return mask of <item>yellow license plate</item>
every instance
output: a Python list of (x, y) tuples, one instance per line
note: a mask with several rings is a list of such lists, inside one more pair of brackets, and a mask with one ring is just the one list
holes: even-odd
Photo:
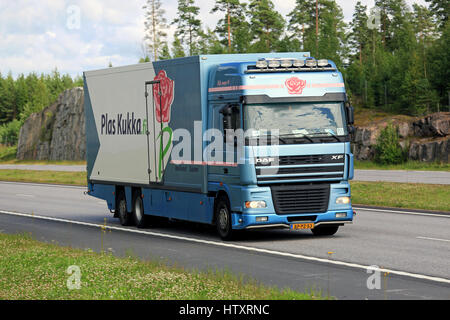
[(314, 223), (303, 223), (299, 224), (291, 224), (290, 227), (291, 230), (296, 230), (313, 229), (314, 227)]

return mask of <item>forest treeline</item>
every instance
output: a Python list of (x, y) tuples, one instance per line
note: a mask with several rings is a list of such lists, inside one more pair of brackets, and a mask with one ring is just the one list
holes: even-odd
[[(421, 115), (449, 108), (450, 92), (450, 25), (448, 21), (450, 0), (426, 0), (427, 6), (415, 4), (410, 8), (404, 0), (375, 0), (375, 7), (369, 9), (359, 1), (355, 3), (354, 12), (350, 23), (345, 23), (342, 8), (333, 0), (296, 0), (295, 5), (287, 16), (281, 16), (272, 0), (215, 0), (211, 13), (220, 14), (215, 28), (205, 28), (200, 16), (196, 0), (178, 0), (176, 19), (167, 21), (162, 0), (147, 0), (144, 7), (145, 23), (144, 56), (139, 62), (145, 62), (201, 54), (308, 51), (316, 58), (326, 58), (334, 61), (343, 73), (349, 97), (355, 106), (372, 108), (394, 113)], [(20, 126), (31, 113), (39, 111), (56, 100), (57, 96), (66, 89), (82, 85), (82, 78), (73, 79), (68, 75), (62, 75), (55, 69), (50, 75), (31, 73), (26, 76), (22, 74), (14, 79), (12, 74), (0, 74), (0, 144), (15, 144)], [(173, 40), (169, 44), (167, 32), (170, 24), (176, 27)]]
[[(450, 0), (426, 0), (427, 6), (415, 4), (410, 8), (404, 0), (375, 0), (375, 7), (369, 9), (359, 1), (355, 2), (353, 17), (349, 23), (345, 23), (342, 8), (333, 0), (296, 0), (295, 5), (285, 18), (280, 14), (271, 0), (216, 0), (211, 12), (221, 15), (214, 29), (203, 27), (196, 0), (179, 0), (175, 21), (167, 21), (161, 0), (146, 0), (146, 40), (147, 56), (141, 62), (157, 59), (166, 59), (201, 54), (308, 51), (317, 59), (325, 58), (333, 60), (344, 74), (348, 92), (354, 105), (380, 109), (388, 112), (420, 115), (448, 108), (450, 97), (449, 75), (450, 65), (450, 27), (448, 20)], [(170, 23), (176, 27), (173, 43), (167, 43), (167, 29)]]
[(10, 71), (6, 76), (0, 75), (0, 144), (9, 145), (13, 145), (17, 143), (18, 136), (20, 128), (24, 121), (33, 113), (41, 111), (52, 103), (56, 101), (58, 96), (65, 90), (77, 86), (83, 86), (83, 82), (81, 76), (74, 79), (69, 75), (61, 75), (56, 69), (47, 75), (33, 72), (27, 75), (21, 74), (14, 78)]

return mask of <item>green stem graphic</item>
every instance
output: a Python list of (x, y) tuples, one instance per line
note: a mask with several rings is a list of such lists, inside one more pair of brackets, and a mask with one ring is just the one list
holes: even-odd
[[(160, 146), (159, 159), (158, 178), (161, 179), (162, 173), (162, 166), (163, 160), (170, 148), (172, 141), (173, 130), (169, 127), (164, 127), (161, 131), (156, 139), (160, 139)], [(163, 150), (163, 138), (164, 132), (170, 133), (169, 134), (169, 139), (166, 145)]]

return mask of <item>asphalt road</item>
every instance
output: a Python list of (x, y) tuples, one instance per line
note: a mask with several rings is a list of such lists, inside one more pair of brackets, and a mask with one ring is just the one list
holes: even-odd
[[(171, 223), (150, 229), (122, 228), (107, 210), (105, 202), (83, 194), (84, 188), (1, 182), (0, 187), (0, 232), (14, 233), (28, 231), (40, 240), (53, 241), (70, 246), (100, 250), (100, 233), (98, 225), (105, 223), (113, 229), (106, 234), (104, 245), (120, 255), (129, 250), (144, 258), (159, 258), (191, 268), (201, 269), (210, 268), (229, 269), (234, 272), (248, 275), (267, 284), (293, 288), (302, 291), (308, 288), (319, 288), (341, 299), (403, 299), (450, 299), (450, 216), (400, 213), (366, 209), (358, 209), (354, 224), (342, 227), (334, 237), (314, 238), (309, 231), (267, 230), (253, 230), (242, 234), (238, 240), (231, 243), (220, 242), (213, 228), (186, 223)], [(380, 290), (368, 290), (366, 284), (369, 275), (366, 267), (376, 265), (390, 271)], [(77, 221), (85, 224), (78, 224), (49, 220), (56, 218)], [(9, 212), (25, 213), (29, 216), (18, 216)], [(31, 214), (45, 218), (31, 218)]]
[[(418, 171), (396, 170), (355, 170), (354, 179), (356, 181), (381, 181), (392, 182), (415, 183), (438, 184), (450, 184), (450, 172), (438, 171)], [(4, 164), (0, 165), (0, 169), (11, 169), (34, 170), (64, 171), (81, 172), (86, 171), (86, 166), (82, 165), (33, 165)]]
[(355, 170), (354, 180), (359, 181), (378, 181), (393, 182), (414, 183), (437, 184), (441, 184), (450, 185), (450, 172), (440, 171), (418, 171), (396, 170)]

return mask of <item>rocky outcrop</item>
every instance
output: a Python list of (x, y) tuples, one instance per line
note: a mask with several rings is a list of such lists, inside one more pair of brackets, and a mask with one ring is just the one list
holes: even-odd
[(400, 144), (407, 152), (409, 159), (427, 162), (449, 162), (450, 117), (450, 112), (442, 112), (429, 115), (422, 118), (418, 118), (407, 121), (395, 119), (379, 121), (370, 125), (361, 127), (355, 126), (355, 134), (353, 135), (352, 148), (356, 160), (370, 160), (374, 158), (375, 152), (374, 147), (381, 130), (385, 128), (390, 122), (398, 128)]
[(432, 140), (428, 139), (423, 139), (415, 141), (410, 144), (408, 155), (408, 159), (427, 162), (435, 162), (433, 161), (449, 163), (449, 153), (450, 149), (449, 136), (444, 138), (436, 139)]
[(39, 113), (32, 114), (25, 122), (20, 131), (16, 158), (22, 160), (28, 159), (45, 160), (85, 160), (86, 154), (85, 120), (84, 111), (84, 96), (82, 88), (75, 88), (64, 91), (58, 98), (57, 102), (46, 108)]

